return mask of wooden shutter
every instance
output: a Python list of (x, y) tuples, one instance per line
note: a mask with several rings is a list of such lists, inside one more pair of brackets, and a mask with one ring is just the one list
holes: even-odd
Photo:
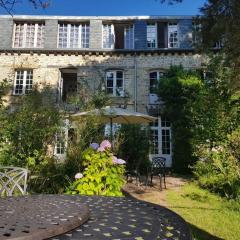
[(167, 47), (166, 40), (166, 23), (160, 22), (157, 24), (158, 40), (158, 48), (165, 48)]
[(124, 49), (124, 26), (126, 26), (122, 24), (119, 24), (115, 25), (115, 48), (118, 49)]

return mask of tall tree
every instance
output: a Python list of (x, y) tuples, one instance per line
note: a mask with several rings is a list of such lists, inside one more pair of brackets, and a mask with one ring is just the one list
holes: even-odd
[(238, 91), (240, 87), (240, 50), (239, 46), (240, 38), (240, 20), (239, 16), (240, 12), (240, 0), (208, 0), (201, 9), (202, 14), (199, 19), (201, 24), (202, 41), (202, 45), (203, 49), (208, 49), (212, 47), (215, 43), (221, 40), (223, 44), (222, 52), (224, 53), (224, 57), (225, 63), (227, 67), (231, 67), (235, 73), (232, 75), (234, 76), (231, 80), (231, 87)]

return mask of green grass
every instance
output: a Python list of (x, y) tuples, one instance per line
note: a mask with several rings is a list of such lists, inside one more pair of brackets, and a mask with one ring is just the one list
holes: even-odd
[(194, 239), (201, 240), (240, 240), (240, 202), (234, 201), (233, 200), (229, 201), (214, 194), (210, 193), (206, 190), (201, 189), (193, 183), (190, 183), (177, 190), (169, 190), (167, 194), (167, 200), (169, 208), (177, 213), (185, 219), (189, 224), (193, 233)]

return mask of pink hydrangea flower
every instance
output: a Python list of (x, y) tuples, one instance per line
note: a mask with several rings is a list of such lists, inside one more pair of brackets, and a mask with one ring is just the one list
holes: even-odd
[(83, 178), (83, 174), (81, 173), (77, 173), (75, 176), (76, 181), (78, 179), (79, 179)]
[(100, 148), (101, 147), (105, 149), (110, 149), (111, 147), (111, 143), (107, 140), (106, 140), (102, 141), (102, 143), (100, 144)]
[(115, 164), (117, 164), (117, 159), (118, 161), (117, 157), (113, 156), (112, 157), (112, 162)]
[(99, 148), (99, 144), (97, 143), (91, 143), (90, 146), (92, 148), (95, 150), (97, 150)]
[(102, 152), (105, 151), (105, 148), (100, 146), (97, 150), (98, 152)]

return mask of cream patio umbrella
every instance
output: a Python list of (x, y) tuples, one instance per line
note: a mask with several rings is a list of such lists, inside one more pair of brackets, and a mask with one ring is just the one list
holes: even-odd
[(100, 109), (95, 109), (90, 111), (77, 113), (72, 115), (72, 118), (75, 119), (80, 118), (86, 116), (95, 116), (99, 118), (102, 123), (110, 123), (110, 131), (111, 141), (112, 139), (112, 131), (113, 123), (126, 124), (146, 124), (155, 121), (157, 118), (141, 113), (120, 108), (108, 106)]

